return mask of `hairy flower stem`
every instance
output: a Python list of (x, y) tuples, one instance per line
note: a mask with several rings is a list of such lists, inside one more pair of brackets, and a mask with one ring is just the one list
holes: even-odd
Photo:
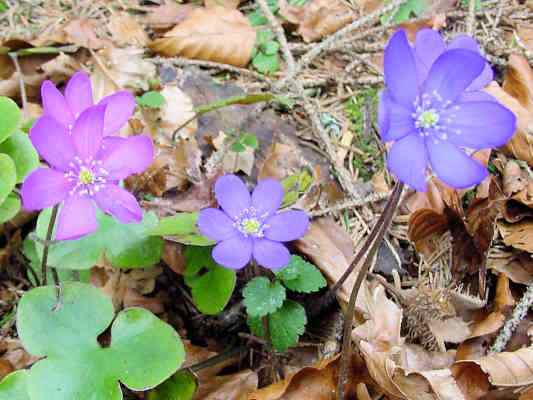
[[(345, 315), (340, 365), (339, 376), (337, 387), (337, 400), (345, 400), (345, 388), (348, 378), (348, 373), (351, 356), (351, 336), (353, 319), (358, 292), (368, 272), (385, 234), (389, 227), (398, 205), (403, 189), (403, 183), (397, 182), (380, 218), (374, 227), (364, 244), (347, 271), (352, 271), (357, 265), (361, 265), (360, 269), (350, 295), (349, 303)], [(359, 262), (365, 257), (362, 264)]]
[[(53, 207), (51, 217), (49, 223), (46, 237), (43, 250), (42, 260), (41, 267), (42, 277), (42, 281), (43, 285), (47, 285), (47, 267), (49, 248), (52, 235), (59, 208), (59, 204)], [(59, 280), (56, 272), (53, 274), (55, 283), (57, 285), (59, 284)]]

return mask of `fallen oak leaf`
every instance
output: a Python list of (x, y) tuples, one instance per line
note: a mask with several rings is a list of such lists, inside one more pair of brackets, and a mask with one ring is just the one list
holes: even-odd
[(224, 63), (241, 67), (246, 66), (251, 59), (256, 37), (256, 33), (247, 18), (238, 10), (233, 10), (222, 7), (199, 8), (191, 12), (184, 21), (168, 32), (163, 37), (152, 42), (150, 46), (153, 50), (165, 56), (181, 56), (190, 58)]

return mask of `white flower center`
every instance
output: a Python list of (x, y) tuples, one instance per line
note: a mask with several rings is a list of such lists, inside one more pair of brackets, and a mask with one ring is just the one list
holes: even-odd
[(234, 226), (246, 237), (250, 236), (260, 238), (264, 236), (264, 230), (269, 227), (265, 223), (268, 214), (258, 215), (258, 211), (253, 207), (248, 208), (243, 210), (235, 221)]
[(69, 193), (71, 195), (87, 195), (92, 196), (104, 187), (108, 180), (108, 173), (102, 166), (102, 162), (98, 160), (87, 159), (83, 160), (76, 156), (73, 161), (69, 165), (69, 171), (64, 174), (65, 178), (69, 181), (76, 184)]

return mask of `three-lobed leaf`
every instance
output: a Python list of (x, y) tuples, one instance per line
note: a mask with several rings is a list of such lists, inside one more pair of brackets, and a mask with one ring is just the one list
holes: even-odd
[(157, 226), (150, 230), (150, 235), (157, 236), (171, 236), (173, 241), (184, 244), (198, 246), (209, 246), (214, 244), (214, 242), (201, 235), (197, 228), (198, 212), (192, 213), (179, 213), (170, 217), (165, 217), (160, 220)]
[(236, 284), (236, 272), (218, 265), (212, 258), (211, 253), (212, 247), (206, 247), (188, 246), (185, 251), (186, 269), (184, 274), (185, 282), (191, 289), (193, 300), (196, 306), (202, 313), (212, 315), (219, 313), (223, 310), (231, 298)]
[(284, 285), (289, 289), (296, 292), (305, 293), (310, 293), (315, 292), (327, 285), (327, 282), (319, 270), (312, 264), (306, 261), (302, 257), (293, 254), (288, 265), (277, 272), (278, 278), (282, 280)]
[(247, 284), (243, 291), (244, 298), (243, 302), (246, 307), (248, 315), (252, 317), (261, 317), (274, 312), (282, 306), (286, 298), (286, 291), (279, 281), (276, 280), (272, 283), (267, 277), (256, 277)]
[[(62, 287), (61, 298), (57, 301), (55, 287), (49, 286), (33, 289), (25, 294), (20, 302), (17, 314), (18, 333), (28, 353), (45, 358), (33, 365), (27, 376), (27, 386), (30, 400), (70, 400), (74, 399), (115, 400), (123, 399), (118, 381), (133, 390), (145, 390), (155, 387), (176, 372), (185, 357), (183, 344), (175, 330), (145, 309), (131, 308), (123, 311), (114, 319), (113, 303), (98, 289), (83, 283), (67, 283)], [(112, 321), (110, 346), (103, 348), (96, 338), (106, 330)]]
[(183, 370), (185, 371), (179, 371), (169, 379), (149, 393), (147, 400), (192, 400), (198, 386), (198, 384), (194, 376), (189, 371)]
[[(305, 309), (297, 302), (290, 300), (286, 300), (283, 304), (283, 306), (268, 316), (269, 330), (271, 342), (274, 348), (280, 352), (284, 352), (289, 348), (297, 344), (300, 336), (304, 333), (307, 320)], [(248, 317), (248, 324), (253, 334), (263, 338), (266, 336), (261, 318), (257, 317)]]
[(8, 97), (0, 96), (0, 143), (5, 140), (14, 133), (18, 126), (21, 118), (21, 113), (19, 108), (15, 102)]
[[(163, 243), (161, 238), (150, 235), (150, 231), (158, 224), (157, 216), (151, 212), (145, 213), (141, 223), (122, 224), (109, 215), (98, 212), (97, 217), (100, 226), (95, 233), (74, 241), (62, 241), (50, 245), (48, 261), (48, 265), (61, 269), (87, 269), (93, 267), (104, 254), (113, 266), (121, 268), (136, 268), (152, 266), (160, 260)], [(45, 239), (52, 210), (46, 208), (38, 217), (36, 233), (41, 239)], [(43, 247), (40, 243), (36, 243), (38, 255), (41, 256)]]
[(0, 153), (4, 153), (10, 157), (14, 163), (16, 170), (16, 179), (17, 183), (21, 183), (28, 174), (39, 166), (39, 157), (30, 140), (28, 135), (19, 131), (14, 133), (8, 138), (0, 144)]

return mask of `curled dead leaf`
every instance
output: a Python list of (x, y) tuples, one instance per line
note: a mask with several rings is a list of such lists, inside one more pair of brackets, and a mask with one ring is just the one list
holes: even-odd
[(290, 22), (299, 25), (298, 32), (306, 42), (316, 41), (328, 35), (337, 31), (351, 22), (356, 16), (350, 7), (344, 2), (340, 0), (311, 0), (301, 7), (289, 5), (286, 0), (279, 0), (280, 14)]
[(505, 244), (513, 247), (517, 249), (524, 250), (530, 253), (533, 253), (533, 221), (529, 220), (525, 220), (517, 223), (511, 224), (501, 221), (497, 221), (497, 226)]
[(153, 50), (165, 56), (182, 56), (188, 58), (219, 62), (242, 67), (247, 65), (251, 58), (255, 42), (256, 33), (247, 18), (239, 10), (233, 10), (222, 7), (208, 8), (199, 8), (191, 12), (184, 21), (168, 32), (163, 37), (152, 42), (150, 46)]
[(448, 221), (445, 215), (442, 214), (431, 209), (423, 208), (411, 214), (408, 226), (408, 235), (410, 240), (413, 241), (417, 251), (427, 256), (431, 255), (435, 251), (437, 244), (434, 240), (439, 238), (448, 228)]
[(146, 46), (149, 40), (147, 33), (145, 31), (135, 18), (126, 13), (119, 13), (111, 15), (109, 22), (109, 29), (113, 38), (114, 43), (120, 46), (137, 46), (141, 47)]

